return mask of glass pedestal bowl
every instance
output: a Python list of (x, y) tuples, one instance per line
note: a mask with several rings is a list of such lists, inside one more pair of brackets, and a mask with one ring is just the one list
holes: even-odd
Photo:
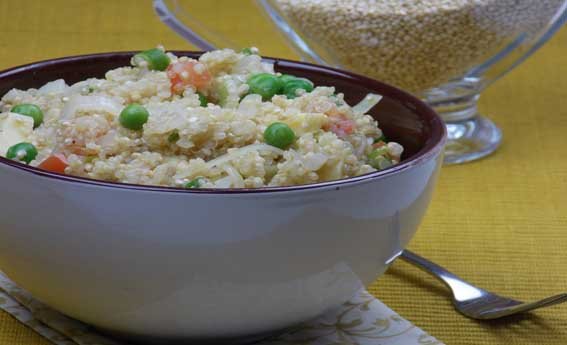
[[(478, 159), (495, 151), (502, 140), (501, 130), (491, 121), (477, 112), (477, 103), (483, 90), (522, 62), (546, 42), (567, 20), (567, 0), (436, 0), (414, 1), (384, 0), (258, 0), (256, 1), (303, 60), (346, 69), (384, 81), (416, 94), (436, 109), (446, 124), (449, 138), (445, 153), (445, 164), (461, 163)], [(190, 42), (204, 50), (220, 47), (242, 48), (200, 21), (192, 13), (192, 2), (181, 0), (154, 0), (154, 7), (161, 20)]]

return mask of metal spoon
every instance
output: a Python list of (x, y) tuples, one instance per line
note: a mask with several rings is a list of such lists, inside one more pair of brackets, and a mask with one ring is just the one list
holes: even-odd
[(479, 288), (467, 282), (438, 265), (410, 251), (406, 250), (401, 253), (400, 258), (414, 265), (435, 277), (445, 284), (452, 291), (454, 307), (461, 313), (466, 316), (474, 319), (487, 320), (500, 318), (562, 303), (567, 302), (567, 293), (558, 294), (535, 302), (527, 303), (500, 296), (485, 290)]

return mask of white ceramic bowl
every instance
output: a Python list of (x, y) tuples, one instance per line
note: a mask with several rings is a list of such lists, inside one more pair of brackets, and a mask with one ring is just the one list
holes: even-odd
[[(282, 329), (311, 318), (349, 299), (355, 291), (380, 276), (413, 236), (428, 206), (440, 167), (445, 134), (443, 122), (422, 102), (406, 93), (376, 81), (338, 70), (291, 61), (276, 60), (276, 70), (309, 78), (319, 85), (335, 85), (352, 105), (370, 91), (385, 97), (372, 112), (389, 138), (403, 144), (407, 151), (401, 164), (385, 170), (353, 178), (312, 185), (250, 190), (184, 190), (110, 183), (54, 174), (0, 158), (0, 195), (2, 206), (0, 221), (0, 269), (40, 300), (70, 316), (112, 332), (147, 339), (233, 339), (259, 335)], [(90, 77), (100, 77), (107, 70), (128, 64), (131, 53), (109, 53), (51, 60), (0, 72), (0, 95), (12, 88), (37, 87), (50, 80), (64, 78), (70, 83)]]

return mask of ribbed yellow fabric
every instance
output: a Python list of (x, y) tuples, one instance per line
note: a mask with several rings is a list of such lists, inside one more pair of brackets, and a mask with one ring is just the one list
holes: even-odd
[[(497, 153), (486, 159), (470, 164), (444, 167), (434, 199), (417, 236), (411, 245), (412, 249), (480, 285), (494, 291), (524, 300), (534, 299), (567, 290), (567, 59), (567, 27), (533, 57), (487, 91), (481, 99), (481, 109), (504, 130), (504, 143)], [(143, 49), (161, 44), (170, 49), (188, 49), (192, 47), (158, 21), (148, 0), (1, 0), (0, 5), (0, 69), (33, 61), (62, 56), (106, 51)], [(541, 311), (532, 316), (497, 322), (479, 322), (466, 319), (454, 311), (442, 286), (405, 263), (396, 263), (390, 272), (373, 284), (369, 290), (396, 311), (437, 338), (451, 345), (528, 344), (567, 345), (567, 306), (560, 306)], [(183, 0), (190, 3), (222, 32), (230, 33), (239, 42), (256, 43), (265, 55), (296, 58), (251, 2), (227, 0)], [(0, 312), (0, 345), (25, 345), (48, 343), (4, 312)]]

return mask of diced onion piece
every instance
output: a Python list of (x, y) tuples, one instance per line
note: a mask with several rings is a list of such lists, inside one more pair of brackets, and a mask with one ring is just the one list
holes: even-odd
[(371, 93), (366, 95), (364, 99), (360, 101), (357, 105), (353, 106), (352, 109), (355, 114), (365, 114), (369, 111), (377, 104), (378, 104), (382, 97), (381, 95)]
[(262, 102), (262, 97), (257, 94), (249, 94), (244, 97), (240, 102), (238, 106), (238, 112), (242, 114), (246, 117), (251, 118), (255, 116), (261, 112)]
[(366, 137), (364, 136), (362, 136), (357, 138), (359, 144), (355, 152), (355, 154), (357, 157), (361, 157), (364, 153), (368, 145), (368, 141)]
[(109, 97), (96, 95), (85, 96), (81, 95), (73, 95), (65, 105), (62, 111), (61, 120), (72, 119), (77, 111), (91, 112), (92, 111), (102, 111), (117, 116), (121, 111), (123, 107), (117, 100)]
[(227, 176), (215, 181), (215, 187), (218, 188), (230, 188), (232, 183), (232, 178), (229, 176)]
[(303, 160), (304, 164), (306, 168), (312, 171), (316, 171), (320, 169), (327, 161), (328, 159), (327, 155), (320, 153), (308, 153)]
[(0, 114), (0, 155), (6, 155), (8, 149), (12, 146), (22, 142), (29, 142), (33, 132), (34, 121), (31, 117), (15, 113), (7, 112)]
[(344, 163), (342, 159), (338, 161), (330, 164), (326, 164), (319, 172), (320, 178), (327, 181), (340, 179), (343, 175), (343, 171)]
[(243, 155), (249, 152), (256, 151), (265, 151), (273, 153), (277, 155), (283, 155), (284, 151), (278, 148), (266, 144), (260, 143), (262, 144), (254, 144), (243, 147), (232, 151), (214, 159), (206, 163), (206, 169), (209, 169), (215, 166), (218, 166), (226, 162), (230, 161)]
[(100, 138), (98, 142), (103, 148), (107, 149), (111, 147), (115, 144), (118, 134), (116, 130), (110, 130), (110, 131)]
[(264, 72), (265, 68), (262, 64), (262, 58), (258, 55), (249, 55), (240, 59), (236, 63), (232, 68), (231, 73), (234, 74), (247, 75), (260, 73)]
[(45, 84), (41, 87), (38, 89), (38, 93), (42, 94), (57, 93), (63, 93), (69, 87), (63, 79), (58, 79), (53, 81), (52, 81)]
[(241, 175), (240, 174), (234, 167), (230, 166), (224, 166), (223, 169), (231, 179), (231, 186), (235, 188), (243, 188), (244, 186), (244, 181)]
[(395, 142), (389, 142), (387, 145), (388, 151), (390, 155), (398, 160), (401, 156), (403, 152), (403, 147), (399, 144)]

